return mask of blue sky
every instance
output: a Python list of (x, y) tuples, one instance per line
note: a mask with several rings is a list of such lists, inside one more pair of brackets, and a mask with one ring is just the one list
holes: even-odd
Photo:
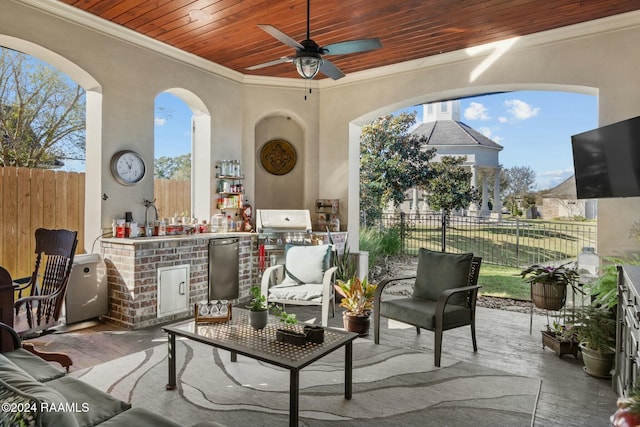
[[(554, 187), (573, 174), (573, 160), (571, 146), (571, 135), (597, 128), (597, 97), (588, 95), (561, 92), (520, 91), (461, 99), (460, 104), (460, 120), (503, 146), (503, 150), (499, 153), (499, 160), (504, 169), (516, 166), (529, 167), (536, 172), (536, 188), (540, 190)], [(422, 121), (422, 106), (418, 108), (408, 108), (404, 110), (418, 112), (418, 121)]]
[[(588, 95), (562, 92), (521, 91), (461, 99), (461, 121), (482, 133), (504, 147), (499, 156), (500, 163), (506, 168), (517, 166), (529, 167), (536, 172), (536, 190), (552, 188), (573, 174), (573, 161), (571, 147), (571, 135), (597, 128), (597, 97)], [(156, 157), (172, 157), (190, 152), (190, 143), (191, 110), (179, 98), (163, 92), (156, 98), (155, 137), (155, 147)], [(404, 109), (418, 112), (418, 120), (422, 121), (422, 106)], [(84, 170), (84, 165), (69, 165), (70, 170)]]

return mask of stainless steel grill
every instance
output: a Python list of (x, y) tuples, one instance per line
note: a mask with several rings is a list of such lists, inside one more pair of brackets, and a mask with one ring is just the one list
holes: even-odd
[(262, 210), (258, 209), (256, 213), (256, 226), (258, 233), (311, 233), (312, 227), (309, 210)]

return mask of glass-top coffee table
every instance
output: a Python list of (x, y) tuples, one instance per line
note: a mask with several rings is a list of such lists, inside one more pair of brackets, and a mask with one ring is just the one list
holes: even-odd
[[(166, 326), (162, 328), (168, 335), (168, 382), (166, 388), (170, 390), (176, 389), (176, 357), (175, 348), (176, 336), (182, 337), (231, 352), (231, 361), (235, 363), (238, 354), (288, 369), (290, 373), (290, 407), (289, 426), (298, 426), (299, 400), (299, 376), (300, 370), (328, 354), (344, 346), (345, 350), (345, 399), (350, 400), (352, 395), (352, 344), (358, 334), (331, 328), (325, 328), (323, 344), (318, 344), (307, 342), (303, 347), (277, 341), (275, 332), (281, 325), (270, 319), (269, 323), (263, 330), (256, 330), (249, 326), (247, 310), (234, 310), (233, 319), (228, 322), (204, 324), (190, 320)], [(287, 327), (302, 333), (303, 325), (288, 325)]]

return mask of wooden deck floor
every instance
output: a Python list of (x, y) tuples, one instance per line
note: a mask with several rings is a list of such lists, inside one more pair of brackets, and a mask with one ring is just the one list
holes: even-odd
[[(534, 426), (609, 426), (609, 417), (615, 410), (616, 395), (611, 386), (611, 380), (594, 378), (584, 373), (582, 361), (566, 355), (561, 360), (551, 349), (542, 349), (540, 331), (547, 322), (546, 317), (534, 316), (533, 334), (529, 335), (529, 314), (479, 307), (477, 315), (477, 336), (479, 352), (473, 354), (469, 327), (444, 332), (442, 361), (465, 361), (543, 380)], [(70, 328), (63, 333), (52, 334), (30, 340), (41, 348), (50, 351), (64, 351), (71, 356), (74, 362), (73, 370), (78, 370), (145, 349), (166, 341), (166, 337), (158, 326), (142, 330), (127, 331), (108, 324), (96, 324), (84, 329)], [(384, 319), (381, 326), (381, 343), (420, 349), (430, 354), (425, 359), (425, 363), (433, 364), (433, 334), (427, 331), (417, 335), (413, 327)], [(319, 307), (291, 307), (287, 310), (296, 313), (302, 322), (319, 316)], [(341, 314), (330, 319), (330, 326), (342, 327)]]

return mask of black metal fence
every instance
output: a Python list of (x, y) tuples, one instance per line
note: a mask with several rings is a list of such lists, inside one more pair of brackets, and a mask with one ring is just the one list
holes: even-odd
[(448, 218), (448, 225), (443, 228), (443, 217), (440, 213), (417, 214), (398, 213), (384, 215), (375, 225), (382, 228), (398, 227), (403, 240), (403, 254), (415, 255), (421, 247), (433, 250), (444, 250), (457, 253), (470, 252), (483, 257), (483, 262), (519, 268), (537, 263), (544, 264), (558, 264), (576, 259), (583, 247), (591, 247), (596, 249), (596, 238), (597, 228), (595, 223), (585, 222), (556, 222), (535, 220), (511, 219), (494, 220), (481, 218), (452, 216)]

